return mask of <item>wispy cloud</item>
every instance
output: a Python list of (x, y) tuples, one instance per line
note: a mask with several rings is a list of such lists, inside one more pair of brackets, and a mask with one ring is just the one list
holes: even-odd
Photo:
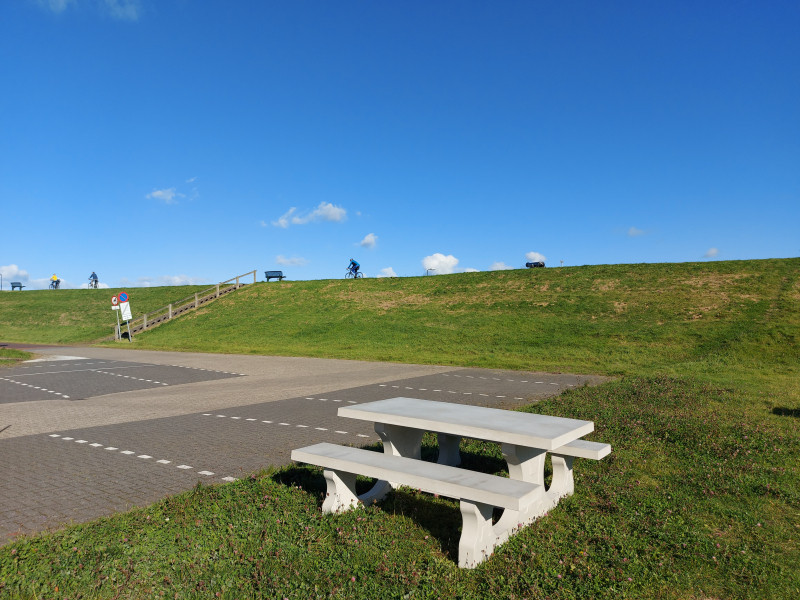
[(440, 253), (436, 253), (422, 259), (423, 268), (427, 271), (431, 271), (435, 274), (448, 274), (453, 273), (459, 262), (457, 258), (452, 255), (444, 255)]
[(37, 4), (41, 7), (57, 14), (61, 13), (71, 4), (76, 4), (78, 0), (37, 0)]
[(714, 247), (710, 247), (704, 255), (703, 258), (714, 258), (718, 256), (719, 252), (718, 248)]
[(137, 21), (140, 15), (141, 9), (141, 5), (140, 0), (103, 0), (103, 4), (110, 15), (115, 19), (133, 21)]
[(490, 267), (491, 272), (492, 271), (505, 270), (511, 270), (515, 268), (513, 267), (508, 265), (501, 261), (497, 261), (499, 262), (494, 262)]
[(314, 222), (342, 222), (346, 220), (347, 212), (344, 208), (325, 202), (321, 202), (315, 209), (309, 212), (297, 214), (297, 207), (291, 207), (287, 212), (272, 223), (275, 227), (287, 228), (291, 225), (302, 225)]
[(81, 5), (92, 7), (97, 7), (102, 13), (106, 14), (115, 19), (130, 21), (138, 21), (142, 11), (141, 4), (141, 0), (36, 0), (37, 4), (44, 9), (59, 15), (72, 6), (77, 7)]
[(180, 198), (184, 198), (186, 196), (179, 192), (178, 193), (174, 187), (154, 191), (146, 195), (146, 199), (154, 199), (159, 200), (167, 204), (177, 204)]
[(377, 276), (378, 278), (389, 277), (397, 277), (397, 275), (393, 269), (392, 267), (387, 267), (382, 269), (381, 270)]
[(627, 234), (630, 237), (637, 237), (642, 236), (646, 234), (646, 231), (633, 226), (628, 229)]
[(286, 266), (303, 266), (308, 264), (308, 260), (304, 258), (300, 257), (294, 257), (288, 258), (282, 255), (278, 255), (275, 259), (276, 264)]
[(378, 236), (373, 233), (368, 233), (364, 238), (359, 245), (366, 248), (370, 249), (374, 249), (377, 243)]

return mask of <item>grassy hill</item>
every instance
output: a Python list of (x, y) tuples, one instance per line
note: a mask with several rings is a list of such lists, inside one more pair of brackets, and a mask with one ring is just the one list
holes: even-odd
[[(118, 289), (100, 289), (96, 290), (76, 289), (64, 290), (38, 290), (18, 292), (3, 291), (0, 295), (0, 341), (47, 344), (85, 344), (113, 334), (113, 329), (116, 324), (116, 317), (111, 308), (111, 297), (124, 290)], [(130, 296), (131, 307), (138, 314), (158, 309), (210, 286), (175, 286), (174, 287), (126, 288)]]
[(153, 349), (307, 356), (605, 374), (695, 374), (707, 380), (730, 384), (730, 378), (759, 380), (765, 365), (789, 377), (799, 376), (800, 259), (684, 264), (616, 265), (474, 273), (429, 277), (258, 283), (175, 321), (136, 337), (134, 347)]
[[(614, 453), (602, 461), (579, 461), (575, 469), (576, 491), (548, 516), (518, 534), (475, 571), (460, 570), (453, 564), (460, 521), (457, 503), (408, 490), (395, 492), (379, 507), (325, 518), (318, 511), (324, 487), (317, 469), (299, 468), (259, 474), (227, 486), (203, 487), (137, 511), (0, 548), (0, 597), (53, 597), (53, 589), (69, 597), (388, 598), (694, 598), (800, 598), (800, 259), (762, 261), (596, 266), (377, 280), (256, 283), (186, 316), (134, 338), (133, 348), (296, 355), (609, 374), (619, 377), (599, 387), (575, 389), (524, 410), (596, 422), (595, 439), (611, 443)], [(0, 293), (0, 341), (86, 341), (107, 333), (114, 318), (105, 293), (100, 306), (86, 289), (62, 298), (53, 292)], [(474, 468), (495, 472), (505, 467), (496, 445), (464, 440), (462, 452)], [(150, 310), (195, 290), (130, 290), (134, 310)], [(432, 436), (422, 450), (427, 456), (437, 452)]]

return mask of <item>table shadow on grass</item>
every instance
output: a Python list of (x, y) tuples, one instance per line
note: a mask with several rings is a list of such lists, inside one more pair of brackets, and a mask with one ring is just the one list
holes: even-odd
[(784, 407), (776, 407), (772, 409), (772, 413), (779, 416), (789, 416), (797, 418), (800, 418), (800, 408), (793, 409)]
[[(458, 563), (458, 548), (462, 526), (462, 519), (458, 500), (443, 497), (407, 487), (402, 487), (390, 493), (376, 505), (385, 513), (410, 519), (429, 535), (437, 541), (443, 554), (454, 562)], [(295, 465), (283, 469), (272, 476), (273, 480), (284, 485), (299, 487), (316, 498), (320, 511), (327, 492), (327, 487), (321, 468), (308, 465)], [(507, 476), (505, 460), (498, 456), (488, 456), (483, 453), (461, 449), (462, 462), (460, 466), (470, 470)], [(377, 480), (358, 475), (356, 482), (356, 492), (360, 495), (369, 491)], [(434, 462), (438, 459), (438, 445), (422, 444), (422, 460)], [(379, 452), (383, 451), (381, 442), (364, 447), (367, 449)], [(503, 509), (495, 509), (493, 517), (495, 523), (502, 515)]]

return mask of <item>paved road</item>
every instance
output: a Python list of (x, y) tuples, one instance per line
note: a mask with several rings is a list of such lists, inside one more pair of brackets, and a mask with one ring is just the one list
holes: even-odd
[(369, 423), (337, 417), (338, 406), (400, 396), (510, 408), (551, 396), (571, 387), (600, 382), (597, 377), (335, 360), (175, 353), (89, 348), (38, 348), (43, 359), (0, 371), (0, 545), (18, 536), (88, 520), (157, 501), (167, 495), (190, 489), (200, 480), (207, 483), (223, 483), (268, 466), (288, 464), (291, 449), (316, 442), (369, 443), (379, 440)]

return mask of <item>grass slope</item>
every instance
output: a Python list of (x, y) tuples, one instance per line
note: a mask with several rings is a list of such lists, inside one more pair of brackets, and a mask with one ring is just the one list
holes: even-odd
[[(111, 298), (123, 289), (66, 290), (42, 290), (0, 293), (0, 340), (7, 342), (51, 344), (82, 344), (113, 335), (113, 329), (116, 325), (115, 311), (111, 311)], [(171, 287), (139, 288), (128, 290), (131, 306), (136, 315), (155, 310), (210, 286), (175, 286)]]
[[(225, 486), (201, 487), (140, 510), (0, 547), (0, 597), (43, 598), (200, 598), (691, 598), (800, 598), (800, 382), (800, 259), (677, 265), (631, 265), (470, 274), (410, 279), (258, 284), (135, 339), (134, 347), (308, 355), (618, 374), (622, 377), (599, 387), (576, 389), (525, 410), (596, 421), (595, 439), (611, 443), (614, 453), (602, 461), (576, 461), (576, 494), (500, 548), (493, 558), (471, 572), (455, 566), (460, 516), (457, 503), (408, 490), (394, 492), (381, 506), (330, 517), (318, 512), (325, 487), (318, 469), (299, 467), (264, 473)], [(496, 445), (464, 440), (461, 452), (467, 467), (495, 473), (506, 467)], [(428, 436), (422, 454), (431, 459), (437, 452), (434, 436)]]

